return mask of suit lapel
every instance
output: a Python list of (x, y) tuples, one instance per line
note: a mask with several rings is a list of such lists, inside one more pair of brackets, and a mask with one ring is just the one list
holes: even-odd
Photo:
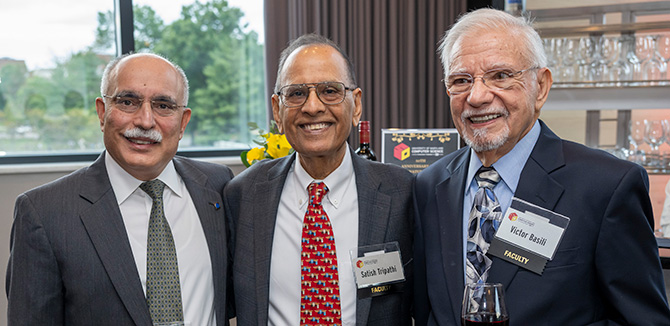
[(127, 310), (137, 325), (151, 325), (151, 319), (135, 262), (120, 211), (105, 168), (103, 153), (87, 170), (81, 183), (80, 197), (91, 205), (82, 211), (80, 218), (86, 229), (104, 267), (113, 285)]
[(217, 320), (224, 320), (228, 318), (225, 314), (227, 283), (227, 259), (228, 255), (226, 250), (227, 238), (222, 207), (223, 202), (221, 194), (208, 187), (207, 182), (208, 177), (199, 170), (193, 167), (186, 162), (179, 158), (175, 158), (174, 161), (176, 169), (186, 186), (196, 209), (207, 242), (212, 268), (216, 304), (215, 305)]
[[(358, 247), (384, 243), (386, 231), (388, 228), (391, 203), (391, 197), (378, 191), (382, 182), (377, 177), (370, 169), (370, 163), (354, 154), (352, 150), (351, 154), (356, 181), (358, 200), (359, 221), (358, 222)], [(369, 314), (371, 306), (372, 298), (371, 297), (356, 300), (356, 316), (357, 324), (367, 324)]]
[[(518, 198), (549, 210), (553, 210), (565, 189), (549, 174), (565, 165), (564, 160), (561, 140), (540, 120), (541, 128), (541, 133), (535, 146), (520, 176), (519, 183), (514, 196)], [(506, 262), (496, 257), (493, 257), (493, 263), (489, 275), (489, 281), (503, 283), (508, 288), (519, 269), (517, 265)]]
[(295, 159), (296, 155), (294, 154), (289, 157), (280, 159), (279, 163), (275, 165), (268, 170), (268, 176), (267, 181), (256, 183), (254, 193), (256, 197), (264, 199), (258, 205), (254, 205), (253, 209), (254, 223), (254, 251), (253, 256), (255, 260), (256, 294), (256, 298), (258, 306), (258, 325), (266, 325), (268, 322), (270, 265), (271, 261), (273, 239), (279, 203), (281, 195), (289, 170)]
[(444, 275), (454, 316), (461, 316), (461, 304), (464, 286), (463, 243), (463, 213), (464, 191), (470, 150), (465, 150), (446, 167), (446, 176), (445, 180), (436, 185), (435, 197), (440, 217), (438, 221), (440, 232), (441, 248)]

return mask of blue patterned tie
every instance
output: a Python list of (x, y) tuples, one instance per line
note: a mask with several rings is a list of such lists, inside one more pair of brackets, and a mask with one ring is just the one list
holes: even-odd
[(141, 184), (140, 188), (148, 194), (153, 200), (150, 217), (147, 244), (147, 269), (146, 292), (147, 300), (150, 310), (152, 321), (155, 324), (161, 323), (166, 324), (183, 321), (183, 313), (177, 257), (175, 246), (171, 230), (164, 213), (163, 192), (165, 185), (162, 181), (155, 179)]
[(491, 265), (491, 259), (485, 255), (488, 250), (491, 240), (500, 223), (502, 216), (502, 211), (498, 201), (492, 189), (500, 181), (500, 177), (496, 170), (492, 167), (486, 167), (482, 166), (477, 172), (475, 178), (479, 187), (476, 193), (473, 205), (468, 222), (468, 236), (466, 252), (466, 283), (485, 283), (488, 275), (488, 271)]

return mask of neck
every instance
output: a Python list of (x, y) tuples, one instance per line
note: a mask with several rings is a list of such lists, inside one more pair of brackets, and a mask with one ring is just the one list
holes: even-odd
[(492, 151), (480, 152), (476, 152), (476, 154), (482, 163), (484, 167), (489, 167), (507, 153), (501, 153), (496, 150), (490, 150)]
[(340, 150), (337, 151), (334, 155), (324, 156), (310, 156), (298, 155), (300, 164), (311, 177), (317, 180), (322, 180), (324, 179), (340, 166), (345, 155), (345, 151), (349, 149), (346, 143), (344, 143)]

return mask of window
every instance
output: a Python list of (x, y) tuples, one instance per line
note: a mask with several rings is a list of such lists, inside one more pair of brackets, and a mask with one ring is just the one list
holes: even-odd
[[(4, 4), (0, 14), (0, 30), (11, 32), (0, 33), (0, 90), (0, 163), (35, 162), (70, 160), (82, 155), (88, 160), (97, 156), (104, 147), (94, 103), (100, 95), (100, 80), (104, 67), (116, 54), (114, 0), (72, 0), (64, 2), (46, 2), (38, 0), (25, 0)], [(264, 81), (262, 0), (182, 0), (166, 2), (158, 0), (138, 0), (133, 3), (133, 31), (135, 52), (150, 50), (166, 56), (184, 69), (190, 81), (189, 106), (194, 112), (180, 145), (180, 152), (219, 155), (249, 148), (253, 137), (247, 126), (248, 122), (267, 123)]]

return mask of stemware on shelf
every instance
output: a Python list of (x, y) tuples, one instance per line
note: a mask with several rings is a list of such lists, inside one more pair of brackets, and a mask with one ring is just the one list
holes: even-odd
[(661, 145), (665, 142), (665, 127), (661, 120), (645, 120), (645, 126), (644, 141), (651, 146), (651, 150), (648, 156), (648, 166), (654, 168), (661, 168), (661, 164), (662, 160), (660, 156), (659, 147)]
[[(660, 56), (666, 64), (666, 73), (665, 77), (666, 81), (670, 80), (670, 71), (668, 71), (667, 67), (670, 63), (670, 33), (664, 33), (659, 37), (657, 45), (657, 49)], [(663, 83), (668, 85), (668, 82)]]
[(661, 79), (665, 79), (665, 75), (667, 67), (666, 63), (658, 52), (658, 45), (657, 45), (660, 35), (649, 35), (645, 37), (646, 41), (644, 44), (648, 47), (647, 52), (650, 54), (646, 61), (644, 61), (642, 65), (642, 69), (644, 76), (644, 80), (649, 81), (651, 85), (658, 85)]
[(644, 121), (638, 120), (631, 120), (629, 128), (629, 140), (633, 148), (630, 153), (629, 160), (642, 165), (645, 160), (645, 153), (638, 147), (644, 143), (645, 131), (645, 125)]

